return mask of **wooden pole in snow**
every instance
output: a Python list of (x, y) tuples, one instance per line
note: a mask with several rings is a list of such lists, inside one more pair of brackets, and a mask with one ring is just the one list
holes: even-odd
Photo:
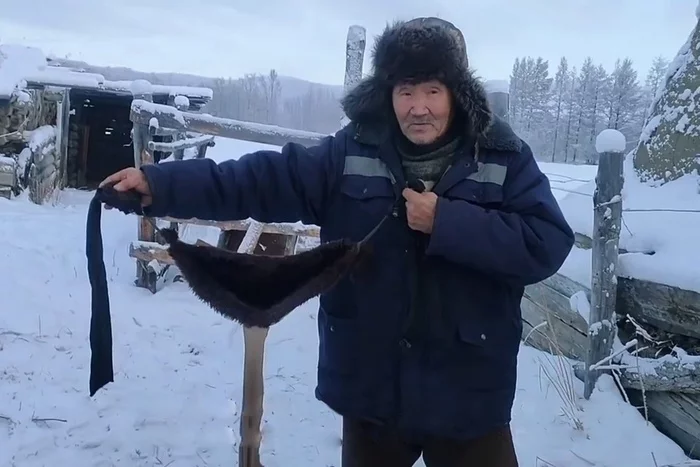
[[(239, 454), (239, 467), (262, 467), (260, 459), (260, 447), (262, 439), (260, 427), (263, 413), (264, 391), (264, 350), (268, 329), (244, 327), (244, 356), (243, 389), (239, 430), (240, 437)], [(237, 249), (238, 253), (253, 254), (263, 230), (263, 224), (253, 220)]]
[[(360, 82), (362, 78), (362, 73), (365, 49), (366, 45), (366, 29), (358, 25), (353, 25), (349, 27), (346, 42), (346, 58), (344, 84), (344, 93), (346, 94)], [(346, 115), (341, 118), (341, 128), (345, 126), (350, 122)]]
[(626, 144), (625, 137), (617, 130), (608, 129), (601, 132), (596, 139), (596, 149), (599, 154), (599, 160), (596, 178), (596, 187), (593, 198), (594, 212), (594, 220), (592, 236), (592, 278), (590, 315), (588, 332), (589, 346), (586, 361), (586, 375), (584, 385), (584, 397), (589, 400), (601, 371), (593, 366), (610, 355), (616, 333), (614, 317), (617, 293), (617, 279), (616, 272), (618, 261), (618, 252), (622, 215), (622, 199), (621, 195), (624, 182), (623, 169), (624, 152)]
[[(143, 165), (154, 163), (153, 154), (149, 148), (149, 144), (152, 140), (149, 128), (151, 122), (144, 122), (138, 123), (134, 122), (132, 139), (134, 151), (134, 163), (136, 168), (140, 168)], [(146, 262), (137, 259), (137, 273), (136, 286), (143, 287), (149, 289), (152, 293), (156, 293), (157, 281), (157, 272)], [(131, 91), (134, 100), (143, 100), (148, 102), (152, 102), (152, 87), (151, 83), (145, 80), (135, 80), (131, 85)], [(142, 216), (138, 216), (138, 240), (142, 241), (155, 242), (155, 231), (149, 220)]]
[[(264, 409), (264, 353), (265, 343), (268, 333), (268, 328), (244, 327), (244, 382), (239, 431), (241, 440), (239, 447), (239, 467), (262, 467), (260, 452), (262, 437), (260, 426)], [(346, 50), (346, 61), (345, 84), (346, 90), (355, 85), (361, 80), (363, 59), (365, 44), (365, 29), (359, 26), (350, 26), (347, 37)], [(254, 221), (249, 227), (245, 236), (238, 247), (238, 252), (253, 254), (263, 229), (264, 225)]]

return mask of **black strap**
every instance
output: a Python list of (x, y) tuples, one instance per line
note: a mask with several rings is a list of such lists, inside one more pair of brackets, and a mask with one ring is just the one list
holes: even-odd
[(110, 382), (114, 381), (113, 371), (112, 340), (112, 332), (108, 284), (104, 262), (103, 242), (101, 231), (101, 213), (102, 203), (107, 204), (127, 214), (132, 213), (142, 214), (140, 196), (135, 193), (119, 193), (111, 187), (98, 188), (89, 205), (86, 226), (86, 250), (88, 273), (92, 291), (91, 318), (89, 336), (91, 352), (89, 391), (91, 397), (100, 389)]

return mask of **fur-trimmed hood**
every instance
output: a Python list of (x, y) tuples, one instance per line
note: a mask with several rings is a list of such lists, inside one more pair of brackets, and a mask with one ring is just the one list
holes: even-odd
[(372, 52), (373, 74), (362, 81), (340, 100), (342, 107), (347, 117), (360, 128), (372, 127), (371, 132), (376, 132), (378, 128), (386, 129), (395, 117), (391, 102), (391, 92), (394, 85), (403, 82), (420, 82), (435, 79), (446, 85), (453, 95), (461, 121), (465, 123), (464, 136), (478, 140), (481, 146), (505, 150), (520, 150), (521, 142), (506, 122), (493, 115), (483, 86), (469, 68), (465, 42), (461, 31), (449, 22), (435, 18), (418, 18), (407, 22), (400, 21), (388, 26), (376, 41)]

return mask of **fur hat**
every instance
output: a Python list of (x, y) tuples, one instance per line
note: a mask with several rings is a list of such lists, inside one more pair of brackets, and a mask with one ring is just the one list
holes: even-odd
[(397, 84), (405, 82), (414, 83), (437, 80), (446, 85), (453, 95), (454, 101), (465, 122), (467, 135), (476, 137), (483, 136), (491, 125), (492, 115), (483, 86), (469, 69), (466, 45), (462, 32), (450, 22), (430, 17), (397, 22), (387, 27), (375, 42), (373, 53), (373, 74), (362, 81), (345, 96), (341, 102), (344, 111), (350, 120), (358, 124), (386, 123), (394, 117), (390, 99), (392, 89)]

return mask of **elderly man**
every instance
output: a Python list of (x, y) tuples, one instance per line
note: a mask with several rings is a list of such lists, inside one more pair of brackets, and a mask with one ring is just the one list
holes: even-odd
[(490, 111), (484, 89), (469, 69), (463, 35), (453, 24), (434, 18), (420, 18), (388, 26), (375, 43), (372, 73), (343, 99), (343, 108), (352, 123), (311, 149), (290, 143), (277, 151), (260, 151), (216, 165), (212, 160), (192, 160), (126, 169), (106, 179), (119, 190), (134, 189), (143, 194), (148, 215), (219, 220), (253, 218), (263, 222), (302, 222), (321, 226), (321, 242), (345, 238), (360, 240), (397, 204), (390, 218), (372, 238), (374, 261), (358, 275), (345, 279), (321, 296), (318, 316), (319, 348), (317, 398), (343, 417), (342, 467), (410, 467), (422, 455), (427, 467), (514, 467), (518, 465), (509, 426), (516, 385), (516, 367), (522, 329), (520, 307), (524, 286), (543, 280), (559, 269), (575, 240), (528, 145)]

